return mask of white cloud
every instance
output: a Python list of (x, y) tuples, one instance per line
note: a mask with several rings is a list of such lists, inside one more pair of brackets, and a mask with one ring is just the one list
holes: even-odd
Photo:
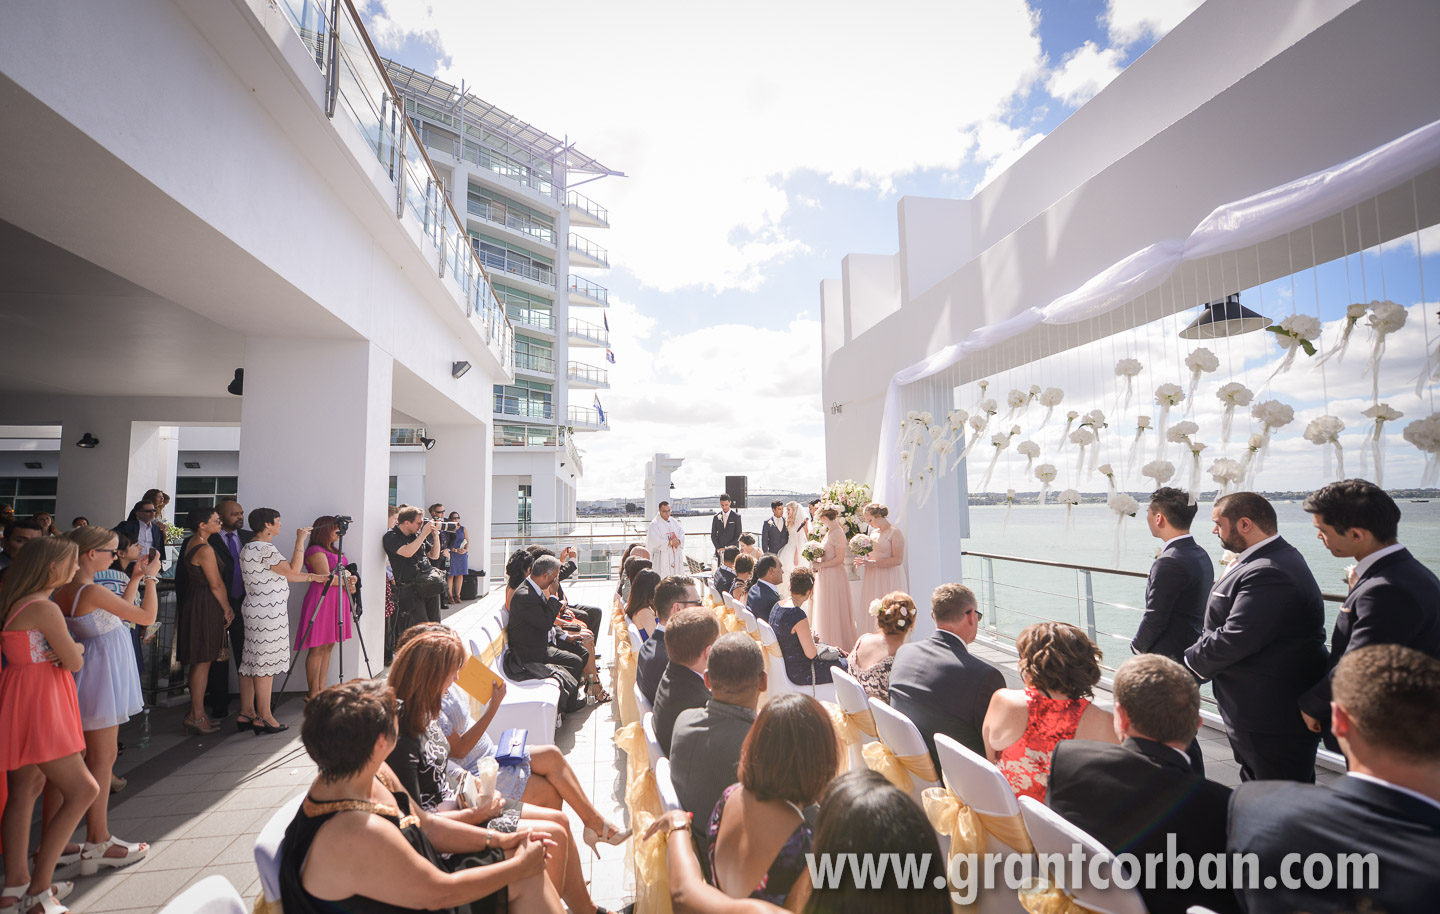
[(1046, 81), (1046, 89), (1053, 96), (1071, 106), (1078, 106), (1085, 103), (1118, 76), (1123, 68), (1124, 51), (1114, 47), (1101, 49), (1094, 42), (1088, 41), (1065, 56), (1060, 66), (1051, 72)]
[(1163, 36), (1202, 4), (1203, 0), (1109, 0), (1108, 8), (1104, 18), (1112, 45), (1124, 47), (1146, 37), (1157, 39)]

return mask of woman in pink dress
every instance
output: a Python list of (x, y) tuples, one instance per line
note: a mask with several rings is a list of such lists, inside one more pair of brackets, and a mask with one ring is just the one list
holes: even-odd
[[(352, 619), (351, 604), (355, 578), (346, 577), (344, 586), (333, 582), (321, 603), (321, 596), (326, 584), (311, 582), (305, 596), (295, 650), (307, 649), (305, 666), (309, 697), (313, 698), (324, 690), (332, 652), (336, 642), (350, 639)], [(348, 558), (336, 551), (339, 533), (334, 516), (321, 516), (315, 520), (304, 556), (307, 571), (317, 574), (329, 575), (348, 563)]]
[(817, 518), (825, 530), (820, 544), (824, 551), (822, 556), (811, 564), (815, 572), (815, 589), (813, 612), (817, 630), (822, 640), (829, 644), (840, 645), (855, 644), (857, 631), (849, 580), (845, 568), (847, 542), (841, 525), (838, 520), (838, 509), (832, 505), (824, 505), (817, 513)]
[(875, 631), (874, 620), (866, 611), (873, 601), (895, 591), (909, 592), (906, 568), (905, 540), (902, 532), (888, 521), (888, 507), (878, 503), (870, 503), (862, 510), (861, 519), (870, 526), (873, 551), (856, 561), (863, 574), (860, 605), (863, 616), (859, 624), (863, 632)]

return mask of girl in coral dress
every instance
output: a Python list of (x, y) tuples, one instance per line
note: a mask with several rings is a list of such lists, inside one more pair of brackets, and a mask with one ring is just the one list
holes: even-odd
[(836, 645), (853, 645), (858, 635), (849, 580), (845, 568), (847, 542), (841, 525), (838, 520), (838, 509), (832, 505), (824, 505), (817, 513), (817, 518), (824, 531), (821, 543), (823, 555), (812, 564), (815, 574), (815, 592), (813, 600), (813, 614), (817, 632), (825, 642)]
[(888, 508), (882, 504), (870, 503), (862, 511), (862, 519), (870, 526), (873, 551), (857, 560), (856, 565), (861, 568), (863, 576), (859, 606), (863, 617), (857, 617), (862, 632), (875, 631), (874, 620), (867, 611), (872, 602), (896, 591), (908, 593), (909, 589), (906, 567), (905, 539), (902, 533), (888, 521)]
[[(8, 772), (9, 796), (3, 818), (5, 882), (3, 901), (19, 900), (15, 911), (61, 914), (67, 910), (59, 901), (73, 889), (73, 883), (52, 884), (54, 870), (66, 844), (99, 791), (82, 758), (85, 746), (73, 672), (82, 668), (83, 648), (71, 638), (59, 606), (48, 598), (50, 593), (73, 578), (78, 566), (78, 549), (72, 541), (57, 537), (44, 537), (28, 542), (8, 568), (0, 595), (0, 642), (7, 665), (0, 673), (0, 765)], [(47, 781), (60, 793), (60, 803), (43, 829), (33, 869), (28, 868), (28, 837), (36, 799)]]

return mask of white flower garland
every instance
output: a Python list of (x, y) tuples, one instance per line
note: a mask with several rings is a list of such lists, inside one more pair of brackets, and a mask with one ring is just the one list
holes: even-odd
[[(1375, 421), (1367, 432), (1365, 442), (1374, 458), (1374, 472), (1376, 485), (1383, 487), (1383, 470), (1385, 433), (1383, 427), (1386, 422), (1401, 418), (1404, 414), (1385, 403), (1378, 403), (1362, 411), (1362, 415)], [(1365, 460), (1366, 448), (1362, 445), (1362, 460), (1361, 475), (1365, 476)]]

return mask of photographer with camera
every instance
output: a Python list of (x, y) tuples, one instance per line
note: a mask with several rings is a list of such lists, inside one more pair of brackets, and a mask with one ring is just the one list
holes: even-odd
[(405, 504), (397, 513), (397, 523), (383, 536), (383, 545), (395, 577), (396, 614), (399, 619), (397, 630), (402, 631), (415, 623), (440, 621), (440, 596), (446, 586), (445, 574), (432, 563), (439, 560), (442, 553), (439, 528), (416, 507)]

